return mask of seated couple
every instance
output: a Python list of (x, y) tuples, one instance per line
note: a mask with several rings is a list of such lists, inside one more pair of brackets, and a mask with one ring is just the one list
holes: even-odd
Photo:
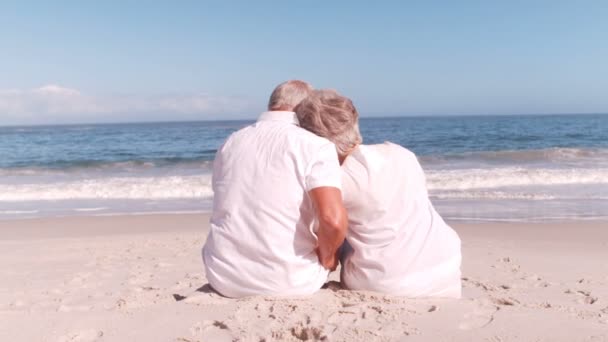
[(412, 152), (396, 144), (362, 145), (357, 111), (350, 100), (331, 90), (314, 90), (306, 82), (288, 81), (278, 86), (271, 95), (267, 112), (262, 113), (257, 122), (232, 134), (218, 151), (213, 166), (214, 201), (209, 235), (202, 252), (208, 281), (217, 292), (228, 297), (263, 295), (287, 296), (312, 294), (323, 286), (331, 272), (342, 262), (341, 283), (345, 289), (365, 290), (410, 297), (436, 297), (459, 298), (461, 294), (460, 266), (461, 262), (460, 239), (435, 210), (428, 197), (423, 170)]

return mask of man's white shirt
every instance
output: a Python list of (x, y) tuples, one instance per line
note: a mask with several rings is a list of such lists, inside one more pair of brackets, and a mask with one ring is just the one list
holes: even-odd
[(330, 187), (341, 188), (341, 172), (334, 144), (299, 127), (295, 112), (270, 111), (261, 114), (257, 122), (232, 134), (218, 151), (213, 165), (213, 179), (214, 201), (209, 234), (203, 252), (207, 279), (212, 287), (227, 297), (240, 297), (252, 295), (308, 295), (318, 290), (327, 279), (328, 271), (320, 265), (315, 250), (317, 244), (314, 206), (307, 192), (317, 187)]

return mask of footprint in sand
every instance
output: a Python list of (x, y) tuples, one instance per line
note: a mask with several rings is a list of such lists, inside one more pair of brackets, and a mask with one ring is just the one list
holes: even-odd
[(231, 302), (227, 298), (223, 297), (212, 289), (208, 284), (207, 284), (188, 294), (182, 295), (176, 293), (172, 296), (176, 301), (185, 303), (189, 304), (200, 305), (210, 305), (227, 304)]
[[(227, 321), (228, 325), (235, 326), (233, 330), (239, 335), (258, 336), (255, 340), (276, 341), (291, 340), (316, 341), (327, 339), (336, 330), (337, 326), (328, 322), (323, 312), (314, 309), (308, 303), (296, 303), (289, 301), (272, 299), (267, 301), (254, 303), (243, 307), (236, 311), (232, 320)], [(253, 312), (255, 317), (252, 321), (251, 315)]]
[(195, 285), (192, 281), (188, 281), (180, 280), (181, 281), (177, 281), (174, 286), (171, 287), (172, 290), (177, 291), (193, 288)]
[(576, 292), (579, 296), (583, 296), (577, 302), (581, 303), (582, 304), (587, 304), (591, 305), (597, 302), (598, 298), (592, 295), (590, 291), (582, 290), (580, 290)]
[(499, 309), (499, 307), (490, 303), (484, 302), (485, 303), (477, 302), (471, 313), (465, 313), (463, 321), (459, 325), (459, 329), (463, 330), (467, 330), (478, 329), (486, 326), (492, 323), (494, 319), (494, 315)]
[(204, 293), (200, 293), (198, 292), (190, 295), (183, 299), (183, 303), (192, 304), (201, 306), (206, 305), (211, 305), (226, 304), (229, 302), (224, 298), (216, 294)]
[(582, 304), (586, 304), (590, 305), (594, 304), (598, 301), (598, 297), (593, 296), (591, 292), (586, 290), (578, 290), (574, 291), (570, 289), (568, 289), (563, 293), (568, 294), (573, 294), (578, 296), (577, 303)]
[(487, 283), (483, 281), (473, 279), (465, 277), (463, 277), (462, 280), (463, 283), (463, 287), (468, 287), (464, 285), (472, 285), (472, 286), (484, 291), (484, 292), (495, 291), (499, 288), (489, 283)]
[(318, 327), (305, 325), (300, 322), (289, 329), (290, 334), (297, 340), (306, 341), (320, 341), (325, 340), (328, 338), (322, 328)]
[(154, 268), (167, 268), (173, 266), (173, 264), (172, 263), (160, 262), (159, 262), (154, 265)]
[(129, 278), (128, 283), (134, 285), (140, 285), (148, 282), (152, 279), (154, 278), (154, 274), (150, 273), (141, 272)]
[[(200, 338), (204, 341), (233, 341), (235, 340), (230, 328), (224, 321), (215, 320), (211, 321), (207, 320), (205, 321), (196, 323), (190, 328), (190, 332), (193, 337)], [(190, 341), (187, 339), (182, 339), (182, 341)]]
[[(357, 337), (358, 339), (369, 340), (378, 340), (379, 336), (383, 336), (386, 340), (393, 340), (418, 333), (416, 329), (408, 326), (404, 319), (409, 313), (407, 309), (403, 307), (397, 307), (389, 305), (384, 306), (379, 304), (367, 303), (354, 304), (345, 301), (340, 304), (341, 308), (331, 314), (326, 319), (322, 321), (323, 333), (332, 341), (331, 337), (335, 334), (348, 336), (352, 331), (353, 327), (357, 327), (362, 335)], [(436, 311), (438, 307), (434, 306), (431, 311)]]
[(514, 306), (520, 304), (520, 301), (514, 298), (510, 297), (491, 297), (492, 302), (497, 305), (502, 306)]
[(99, 330), (91, 329), (92, 330), (87, 330), (76, 332), (69, 333), (66, 335), (60, 337), (56, 342), (90, 342), (101, 341), (103, 337), (103, 331)]

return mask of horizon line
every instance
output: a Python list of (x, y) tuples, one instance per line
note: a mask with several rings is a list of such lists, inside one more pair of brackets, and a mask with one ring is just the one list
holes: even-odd
[[(125, 125), (148, 124), (158, 124), (189, 123), (214, 122), (237, 122), (256, 121), (256, 118), (230, 118), (228, 119), (211, 119), (189, 120), (164, 120), (142, 121), (127, 121), (121, 122), (113, 121), (83, 122), (61, 123), (22, 124), (14, 124), (4, 125), (0, 124), (0, 128), (23, 127), (55, 127), (68, 126), (91, 125)], [(500, 114), (398, 114), (394, 115), (390, 114), (375, 115), (369, 116), (361, 116), (358, 118), (364, 120), (369, 119), (381, 119), (404, 118), (440, 118), (463, 117), (504, 117), (527, 116), (557, 116), (580, 115), (608, 115), (608, 112), (584, 112), (580, 113), (536, 113), (514, 114), (510, 113)]]

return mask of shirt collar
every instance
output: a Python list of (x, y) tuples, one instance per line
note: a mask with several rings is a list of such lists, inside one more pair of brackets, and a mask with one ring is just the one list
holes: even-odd
[(261, 114), (258, 119), (258, 122), (263, 121), (278, 121), (296, 125), (299, 126), (299, 121), (297, 117), (295, 112), (291, 111), (266, 111)]

